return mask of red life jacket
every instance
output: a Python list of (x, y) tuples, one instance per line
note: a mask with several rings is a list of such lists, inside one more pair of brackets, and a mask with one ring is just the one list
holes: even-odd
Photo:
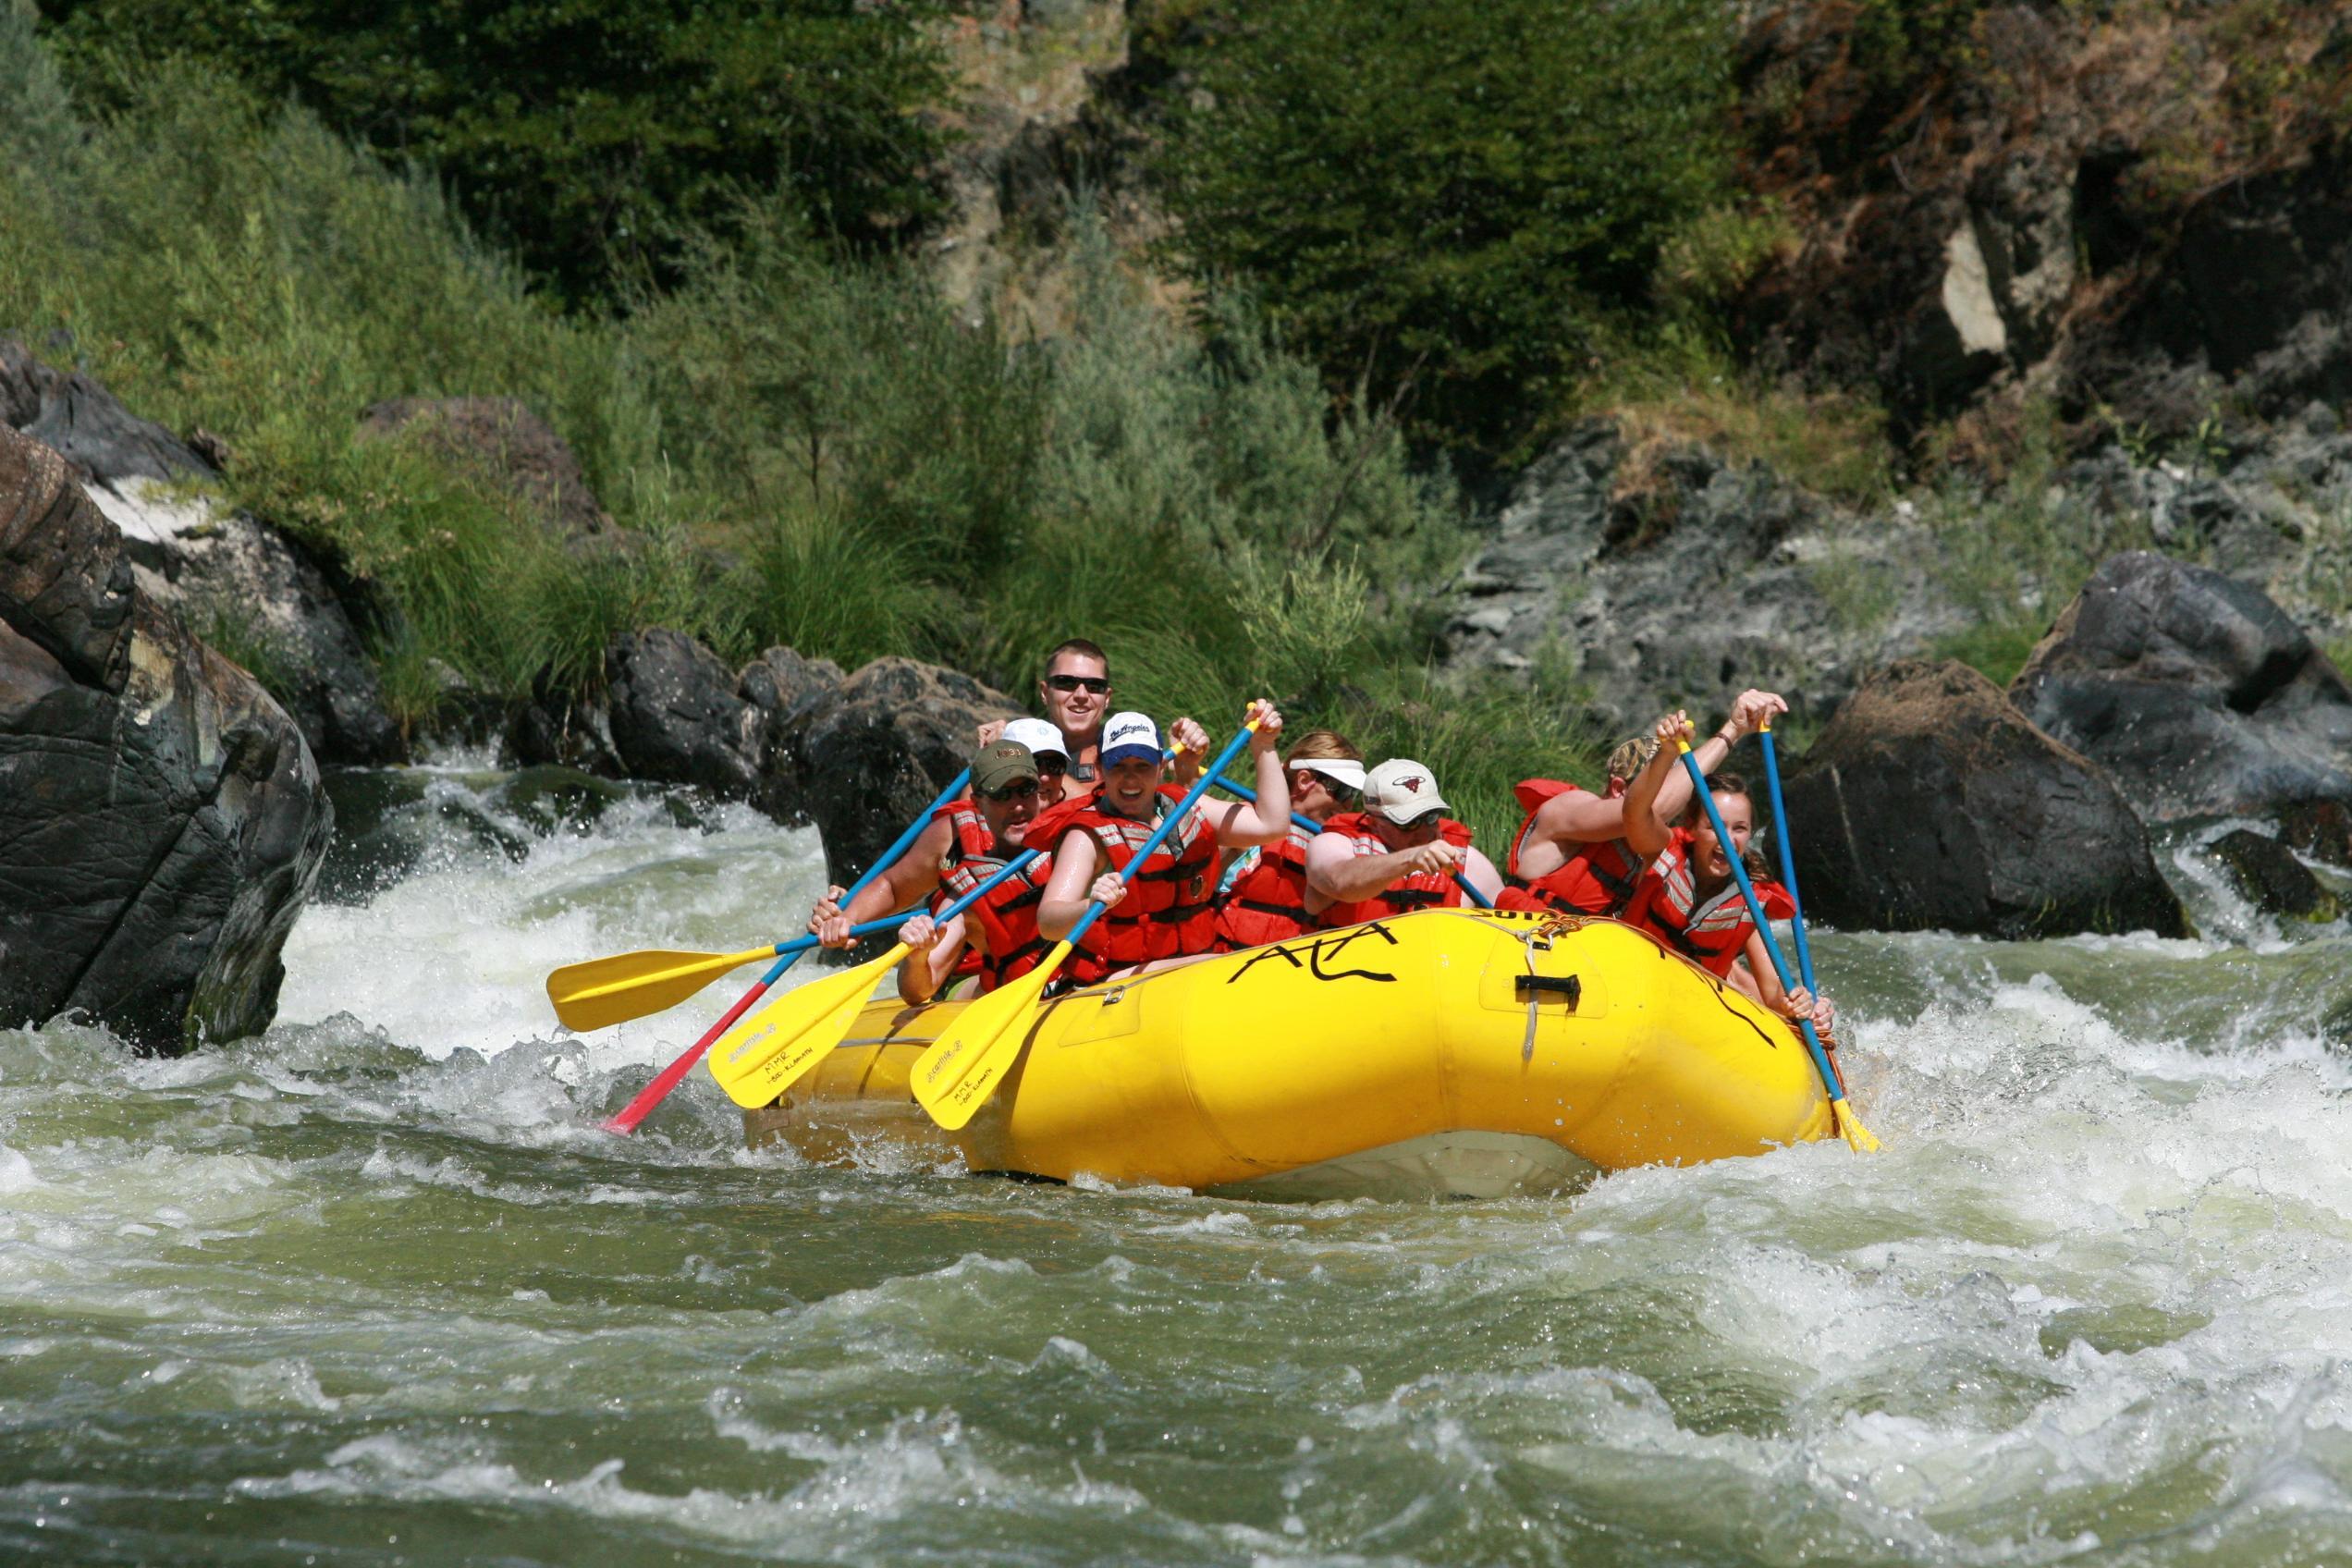
[(1256, 850), (1257, 860), (1218, 896), (1217, 925), (1220, 945), (1229, 950), (1287, 940), (1315, 928), (1315, 919), (1306, 913), (1305, 855), (1311, 836), (1294, 821), (1284, 839)]
[(954, 835), (944, 864), (953, 864), (966, 859), (992, 854), (995, 849), (995, 838), (967, 793), (936, 808), (931, 815), (932, 821), (946, 819), (950, 823)]
[(1562, 865), (1538, 877), (1526, 877), (1520, 870), (1521, 856), (1541, 806), (1562, 794), (1583, 792), (1578, 786), (1562, 781), (1537, 778), (1521, 781), (1513, 790), (1526, 815), (1513, 838), (1505, 866), (1507, 888), (1525, 894), (1505, 907), (1545, 909), (1588, 914), (1611, 914), (1623, 908), (1632, 898), (1641, 876), (1641, 863), (1623, 840), (1562, 846), (1567, 855)]
[(1691, 864), (1694, 839), (1689, 828), (1674, 828), (1670, 844), (1647, 868), (1634, 897), (1621, 917), (1719, 977), (1726, 977), (1755, 929), (1734, 881), (1727, 881), (1716, 894), (1695, 908), (1695, 878)]
[[(966, 907), (962, 915), (978, 939), (968, 945), (952, 975), (977, 974), (979, 993), (986, 993), (1034, 969), (1054, 944), (1040, 936), (1036, 912), (1050, 873), (1051, 856), (1043, 854)], [(946, 868), (929, 905), (935, 914), (995, 876), (1006, 860), (993, 856), (973, 856)]]
[[(1193, 810), (1130, 877), (1126, 897), (1095, 920), (1069, 962), (1070, 973), (1081, 984), (1092, 984), (1117, 970), (1159, 959), (1205, 953), (1215, 949), (1217, 931), (1213, 899), (1217, 837), (1198, 810)], [(1095, 839), (1099, 860), (1109, 872), (1123, 872), (1166, 813), (1181, 802), (1186, 791), (1163, 785), (1152, 822), (1140, 822), (1102, 812), (1093, 797), (1059, 818), (1056, 842), (1073, 831), (1084, 831)]]
[[(996, 839), (976, 809), (968, 791), (932, 811), (932, 821), (947, 820), (951, 827), (951, 839), (941, 866), (941, 887), (948, 886), (948, 874), (956, 867), (981, 862), (990, 863), (981, 875), (981, 881), (1005, 862), (995, 855)], [(950, 982), (983, 974), (984, 966), (977, 948), (967, 948), (950, 974)], [(968, 880), (962, 886), (962, 891), (977, 884)], [(931, 906), (934, 910), (943, 906), (936, 900)]]
[[(1313, 917), (1322, 928), (1333, 928), (1437, 907), (1462, 907), (1465, 899), (1461, 884), (1452, 873), (1415, 874), (1400, 879), (1372, 896), (1345, 903), (1335, 902)], [(1344, 835), (1356, 855), (1380, 855), (1391, 852), (1376, 835), (1367, 814), (1357, 812), (1334, 815), (1323, 827), (1322, 833)], [(1471, 830), (1460, 822), (1448, 818), (1440, 820), (1441, 839), (1466, 851), (1472, 841)]]

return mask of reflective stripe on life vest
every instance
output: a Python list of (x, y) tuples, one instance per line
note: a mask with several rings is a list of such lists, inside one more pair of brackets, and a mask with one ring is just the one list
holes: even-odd
[[(1070, 973), (1081, 984), (1091, 984), (1115, 971), (1160, 959), (1214, 951), (1217, 928), (1212, 899), (1217, 853), (1216, 837), (1198, 810), (1193, 810), (1129, 878), (1127, 895), (1093, 923), (1069, 962)], [(1094, 839), (1106, 870), (1123, 872), (1165, 815), (1182, 801), (1185, 791), (1162, 785), (1151, 822), (1137, 821), (1104, 812), (1093, 802), (1060, 818), (1061, 835), (1082, 830)]]
[(1692, 861), (1694, 839), (1689, 828), (1674, 828), (1669, 847), (1649, 865), (1622, 918), (1721, 977), (1727, 976), (1755, 929), (1735, 883), (1730, 882), (1695, 909), (1696, 888)]

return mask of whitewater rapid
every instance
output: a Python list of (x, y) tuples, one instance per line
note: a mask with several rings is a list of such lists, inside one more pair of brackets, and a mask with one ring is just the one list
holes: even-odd
[(337, 781), (346, 839), (288, 946), (280, 1021), (266, 1035), (175, 1061), (140, 1060), (86, 1023), (0, 1033), (0, 1561), (144, 1562), (1863, 1563), (2329, 1564), (2352, 1562), (2352, 936), (2280, 927), (2233, 900), (2185, 836), (2164, 851), (2206, 936), (2004, 944), (1943, 936), (1822, 936), (1818, 964), (1855, 1025), (1856, 1096), (1886, 1152), (1866, 1160), (1831, 1143), (1695, 1170), (1625, 1172), (1571, 1201), (1277, 1207), (1137, 1189), (1028, 1187), (876, 1159), (844, 1170), (744, 1150), (736, 1112), (698, 1073), (631, 1140), (597, 1125), (709, 1023), (748, 974), (666, 1016), (580, 1040), (553, 1024), (540, 986), (555, 965), (637, 946), (729, 949), (787, 934), (823, 876), (819, 845), (748, 811), (459, 762)]

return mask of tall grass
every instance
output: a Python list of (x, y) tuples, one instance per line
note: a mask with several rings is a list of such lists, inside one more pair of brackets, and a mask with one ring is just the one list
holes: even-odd
[[(1282, 350), (1240, 303), (1213, 304), (1206, 331), (1183, 329), (1146, 304), (1090, 214), (1075, 214), (1082, 279), (1072, 331), (1049, 342), (1017, 342), (994, 322), (959, 320), (907, 266), (849, 263), (815, 241), (784, 204), (749, 202), (728, 243), (696, 242), (679, 288), (605, 319), (558, 313), (463, 227), (428, 172), (387, 167), (214, 72), (172, 61), (110, 93), (108, 116), (78, 115), (14, 0), (0, 5), (0, 322), (80, 360), (143, 415), (225, 438), (231, 497), (337, 557), (383, 604), (371, 645), (398, 718), (429, 732), (457, 687), (506, 699), (594, 685), (612, 635), (652, 623), (680, 627), (736, 658), (776, 642), (851, 666), (885, 652), (935, 658), (1020, 692), (1054, 643), (1086, 634), (1112, 649), (1124, 702), (1230, 726), (1249, 696), (1273, 695), (1298, 724), (1336, 723), (1372, 753), (1419, 755), (1482, 827), (1508, 830), (1507, 773), (1574, 771), (1589, 760), (1573, 691), (1455, 690), (1433, 675), (1438, 596), (1471, 545), (1452, 483), (1413, 468), (1400, 433), (1379, 417), (1336, 414), (1314, 367)], [(602, 501), (631, 532), (621, 545), (557, 539), (521, 503), (417, 439), (360, 440), (356, 415), (384, 398), (513, 395), (541, 412), (573, 444)]]

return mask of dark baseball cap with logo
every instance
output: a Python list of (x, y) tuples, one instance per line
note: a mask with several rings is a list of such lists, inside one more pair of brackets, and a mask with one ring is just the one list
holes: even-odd
[(1017, 742), (999, 740), (978, 750), (972, 758), (970, 784), (975, 792), (993, 792), (1021, 779), (1036, 779), (1038, 776), (1035, 761), (1029, 748)]

